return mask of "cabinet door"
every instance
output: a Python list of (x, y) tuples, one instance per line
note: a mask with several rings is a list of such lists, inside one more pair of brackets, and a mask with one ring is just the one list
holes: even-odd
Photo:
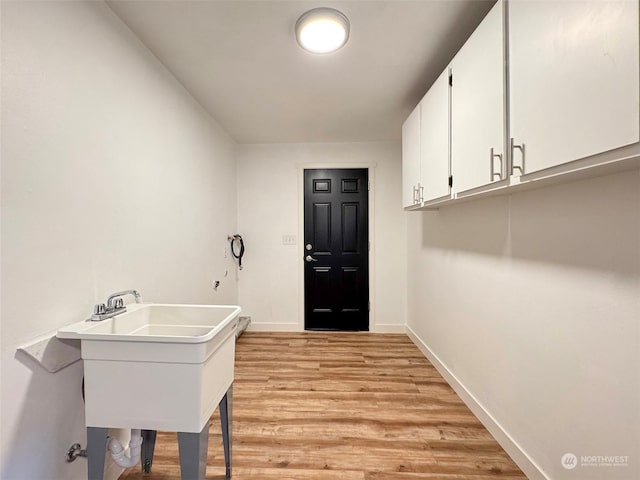
[[(524, 174), (613, 149), (639, 141), (639, 16), (637, 0), (610, 1), (600, 0), (543, 2), (536, 0), (511, 0), (509, 6), (510, 133), (516, 144), (524, 144)], [(516, 149), (514, 156), (514, 166), (521, 166), (523, 152)]]
[(403, 198), (403, 207), (410, 207), (416, 204), (416, 196), (415, 191), (420, 181), (420, 106), (418, 104), (402, 126), (402, 156)]
[(451, 62), (452, 75), (451, 102), (451, 163), (455, 190), (459, 192), (482, 186), (506, 178), (503, 165), (504, 133), (504, 64), (503, 5), (500, 0), (490, 11)]
[(450, 165), (449, 158), (449, 73), (447, 68), (438, 78), (421, 101), (420, 150), (420, 165), (421, 190), (420, 194), (423, 200), (427, 201), (449, 195), (450, 191), (449, 184)]

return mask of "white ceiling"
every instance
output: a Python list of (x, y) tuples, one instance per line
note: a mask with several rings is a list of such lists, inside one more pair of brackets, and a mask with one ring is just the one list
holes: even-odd
[[(400, 139), (402, 122), (496, 0), (328, 1), (226, 1), (108, 0), (112, 9), (238, 143), (340, 142)], [(303, 12), (319, 6), (333, 7), (347, 15), (351, 23), (351, 34), (348, 44), (338, 52), (323, 56), (311, 55), (299, 48), (294, 37), (294, 23)]]

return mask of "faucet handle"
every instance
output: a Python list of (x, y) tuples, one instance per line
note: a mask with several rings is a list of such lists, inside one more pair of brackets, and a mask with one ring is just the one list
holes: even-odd
[(95, 304), (93, 313), (96, 315), (101, 315), (106, 313), (106, 307), (104, 303), (97, 303), (99, 304)]
[(116, 298), (114, 307), (115, 309), (119, 309), (124, 307), (124, 303), (122, 298)]

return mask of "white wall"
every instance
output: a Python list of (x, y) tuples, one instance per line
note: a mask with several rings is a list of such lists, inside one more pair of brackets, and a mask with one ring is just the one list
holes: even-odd
[[(640, 479), (640, 172), (634, 171), (443, 208), (438, 212), (408, 213), (408, 327), (416, 334), (423, 347), (431, 350), (467, 391), (546, 475), (553, 479)], [(608, 455), (629, 456), (628, 467), (581, 467), (566, 471), (559, 462), (566, 452), (581, 456)]]
[[(86, 479), (86, 460), (65, 464), (64, 452), (75, 441), (86, 445), (81, 394), (82, 362), (51, 375), (17, 352), (15, 348), (37, 336), (88, 317), (94, 304), (119, 289), (138, 288), (146, 302), (236, 303), (237, 291), (231, 260), (223, 257), (227, 234), (236, 230), (236, 174), (233, 142), (102, 2), (2, 2), (2, 257), (1, 288), (2, 363), (1, 478), (5, 480)], [(215, 278), (223, 281), (217, 294), (210, 286)]]
[[(350, 164), (376, 163), (375, 181), (372, 185), (375, 207), (374, 220), (376, 229), (370, 234), (375, 265), (375, 283), (371, 294), (375, 310), (372, 331), (398, 331), (405, 322), (406, 255), (405, 220), (401, 212), (401, 148), (399, 142), (375, 142), (369, 143), (240, 145), (238, 151), (238, 228), (246, 243), (245, 268), (240, 274), (239, 295), (244, 314), (252, 315), (252, 329), (301, 330), (304, 322), (299, 313), (299, 266), (303, 239), (299, 238), (299, 164), (338, 164), (348, 168)], [(297, 245), (282, 245), (282, 235), (297, 235)]]

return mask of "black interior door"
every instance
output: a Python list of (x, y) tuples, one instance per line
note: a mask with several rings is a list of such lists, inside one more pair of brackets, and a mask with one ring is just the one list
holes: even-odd
[(318, 169), (305, 171), (304, 188), (304, 237), (303, 253), (305, 260), (305, 328), (313, 330), (354, 330), (367, 331), (369, 327), (368, 234), (368, 171), (364, 169)]

